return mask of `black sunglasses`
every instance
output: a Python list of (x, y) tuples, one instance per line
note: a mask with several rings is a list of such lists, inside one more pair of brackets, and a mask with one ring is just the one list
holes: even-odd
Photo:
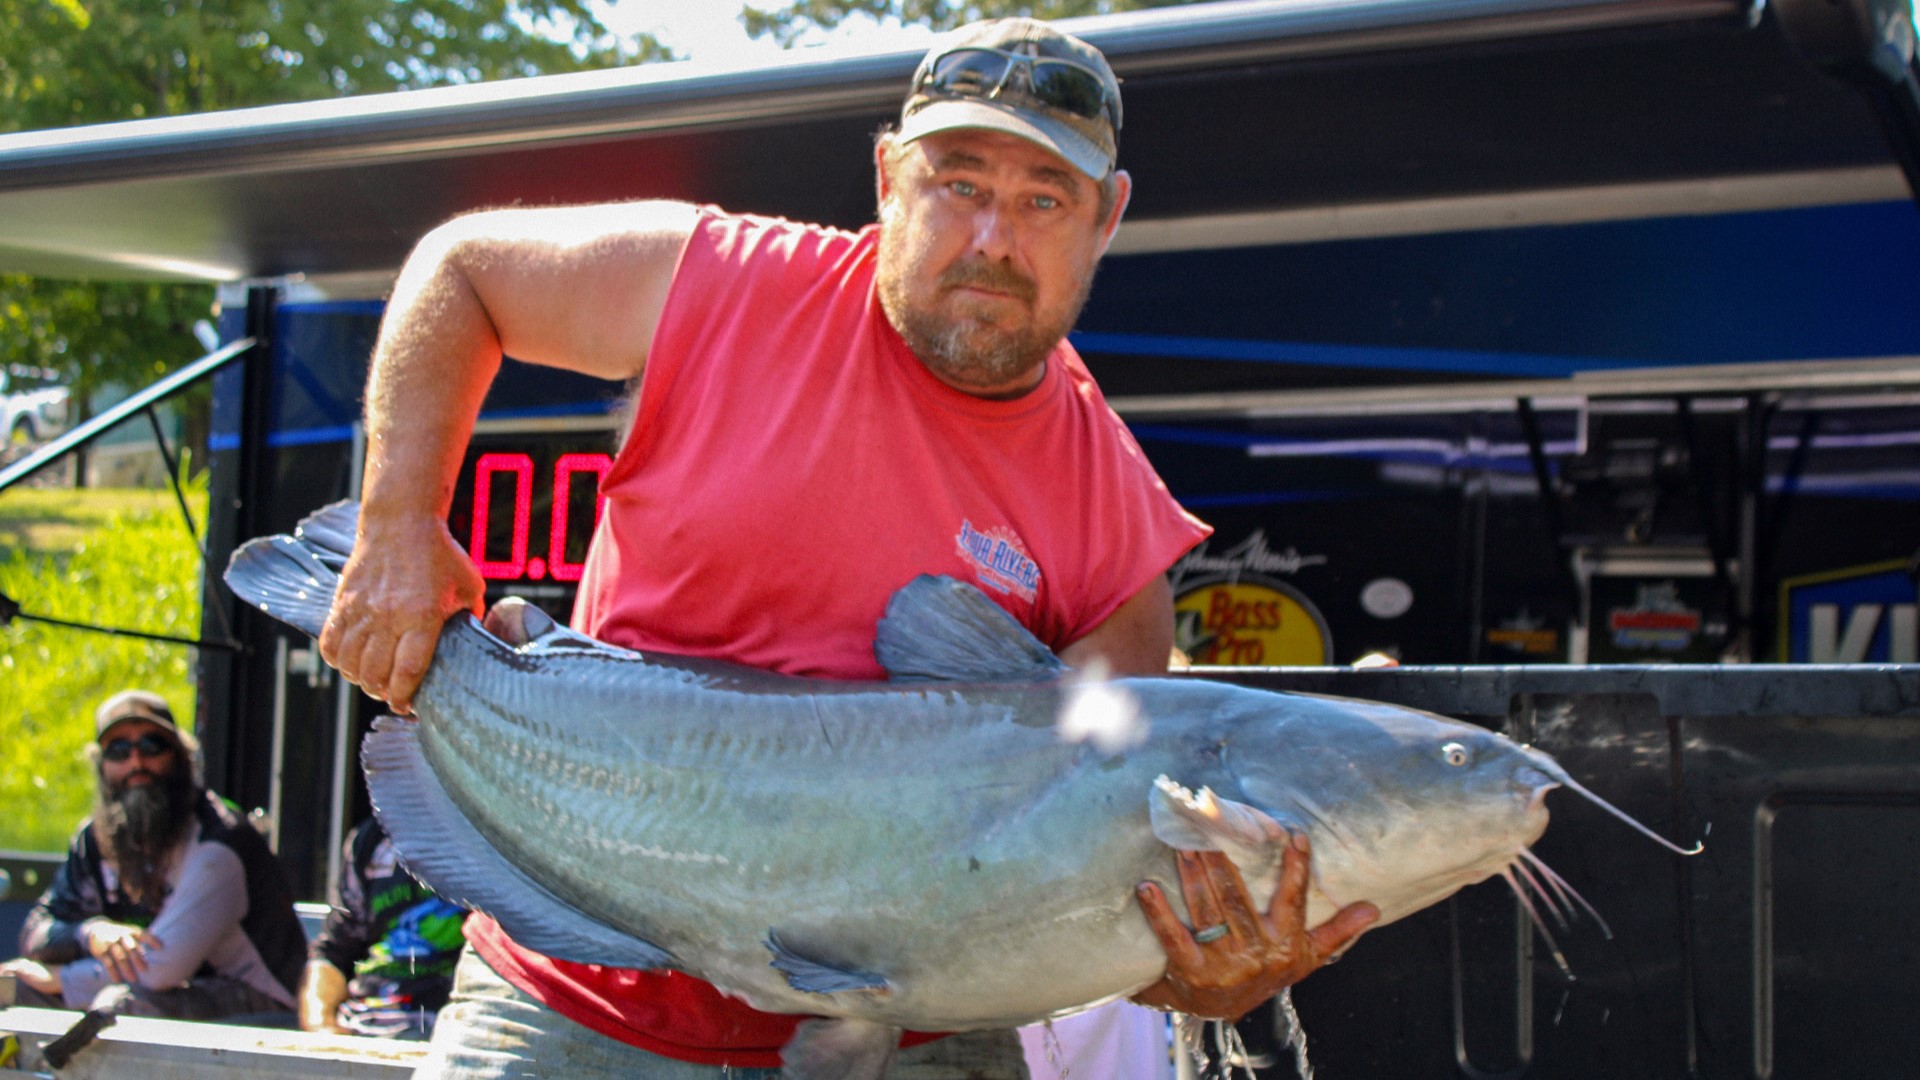
[(1020, 92), (1040, 104), (1094, 121), (1105, 115), (1117, 131), (1122, 126), (1119, 97), (1109, 94), (1105, 79), (1093, 69), (1072, 60), (1031, 56), (983, 46), (962, 46), (940, 54), (924, 67), (915, 82), (915, 93), (930, 92), (992, 99), (1003, 93), (1016, 70), (1025, 70), (1025, 85)]
[(163, 735), (155, 732), (150, 732), (135, 740), (123, 737), (114, 739), (103, 746), (102, 757), (107, 761), (117, 763), (127, 760), (136, 748), (143, 757), (158, 757), (172, 752), (175, 747), (174, 741)]

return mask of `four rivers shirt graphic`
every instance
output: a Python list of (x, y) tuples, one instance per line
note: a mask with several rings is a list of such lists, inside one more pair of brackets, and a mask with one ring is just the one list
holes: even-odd
[(976, 528), (970, 520), (964, 520), (955, 541), (960, 554), (972, 564), (981, 583), (992, 590), (1014, 595), (1029, 603), (1034, 602), (1041, 575), (1039, 566), (1030, 556), (1018, 535), (1007, 527), (997, 526), (982, 530)]

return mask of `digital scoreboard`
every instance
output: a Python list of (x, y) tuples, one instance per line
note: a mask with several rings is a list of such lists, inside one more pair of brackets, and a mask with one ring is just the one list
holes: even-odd
[(508, 595), (521, 595), (564, 622), (570, 615), (585, 556), (603, 504), (598, 487), (614, 460), (616, 433), (608, 418), (539, 425), (481, 425), (471, 440), (459, 474), (448, 519), (450, 532), (464, 546), (487, 585), (488, 604)]

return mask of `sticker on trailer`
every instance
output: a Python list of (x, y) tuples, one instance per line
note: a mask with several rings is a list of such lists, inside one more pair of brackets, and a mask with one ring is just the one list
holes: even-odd
[(1788, 662), (1815, 663), (1914, 663), (1920, 660), (1920, 593), (1913, 566), (1908, 561), (1891, 561), (1838, 569), (1783, 580), (1780, 589), (1779, 657)]
[(1263, 529), (1256, 529), (1239, 543), (1215, 553), (1210, 542), (1202, 543), (1176, 564), (1171, 575), (1175, 596), (1176, 646), (1195, 664), (1237, 666), (1322, 665), (1332, 662), (1332, 638), (1322, 613), (1302, 592), (1274, 576), (1327, 563), (1325, 555), (1304, 555), (1290, 547), (1276, 552), (1269, 546)]

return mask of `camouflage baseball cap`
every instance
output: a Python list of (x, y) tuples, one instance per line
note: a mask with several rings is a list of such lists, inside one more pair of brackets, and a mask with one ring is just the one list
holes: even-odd
[(1004, 18), (969, 24), (935, 47), (920, 64), (902, 112), (898, 138), (904, 142), (952, 129), (990, 129), (1017, 135), (1054, 152), (1097, 181), (1113, 171), (1122, 112), (1118, 80), (1098, 49), (1041, 21), (1028, 18)]
[(96, 710), (96, 738), (103, 736), (118, 723), (130, 720), (143, 720), (164, 728), (178, 735), (179, 730), (169, 706), (159, 695), (140, 690), (125, 690), (106, 699)]

